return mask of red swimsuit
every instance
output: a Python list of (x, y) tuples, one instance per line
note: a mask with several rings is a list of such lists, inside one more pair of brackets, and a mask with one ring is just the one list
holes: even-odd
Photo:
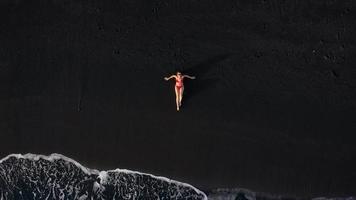
[(175, 87), (178, 89), (182, 88), (184, 86), (183, 83), (183, 77), (178, 78), (177, 76), (176, 81)]

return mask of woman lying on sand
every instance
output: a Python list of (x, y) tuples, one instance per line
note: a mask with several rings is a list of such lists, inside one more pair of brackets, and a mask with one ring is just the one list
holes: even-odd
[(195, 79), (195, 77), (193, 76), (183, 75), (179, 72), (177, 72), (176, 75), (172, 75), (169, 77), (167, 77), (163, 78), (167, 81), (171, 79), (171, 78), (175, 78), (176, 81), (175, 86), (176, 101), (177, 111), (179, 111), (179, 107), (180, 108), (183, 95), (184, 90), (184, 86), (183, 81), (185, 77), (191, 79)]

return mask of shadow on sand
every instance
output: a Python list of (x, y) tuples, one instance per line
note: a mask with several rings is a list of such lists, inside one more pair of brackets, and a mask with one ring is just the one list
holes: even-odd
[(229, 54), (221, 54), (208, 59), (198, 64), (183, 70), (182, 71), (183, 74), (185, 74), (198, 77), (196, 78), (198, 79), (192, 80), (186, 79), (185, 84), (186, 85), (184, 93), (184, 97), (183, 102), (184, 100), (184, 106), (189, 106), (189, 100), (193, 97), (205, 90), (216, 85), (218, 83), (219, 79), (218, 77), (214, 78), (206, 78), (206, 76), (212, 68), (217, 66), (218, 63), (226, 59), (231, 55)]

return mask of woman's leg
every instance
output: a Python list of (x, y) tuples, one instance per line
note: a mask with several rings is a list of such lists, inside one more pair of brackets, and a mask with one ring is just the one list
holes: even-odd
[(182, 99), (184, 90), (184, 87), (181, 87), (179, 93), (179, 106), (181, 106)]
[(179, 111), (179, 105), (180, 107), (179, 103), (180, 95), (180, 91), (178, 90), (181, 90), (177, 87), (175, 87), (176, 101), (177, 111)]

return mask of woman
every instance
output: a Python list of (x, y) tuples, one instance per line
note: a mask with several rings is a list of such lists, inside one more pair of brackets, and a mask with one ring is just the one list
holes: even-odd
[(175, 78), (176, 83), (175, 86), (176, 101), (177, 111), (179, 111), (179, 107), (180, 108), (183, 95), (184, 90), (184, 86), (183, 82), (184, 78), (195, 79), (195, 77), (193, 76), (183, 75), (179, 72), (177, 72), (176, 75), (172, 75), (169, 77), (167, 77), (163, 78), (167, 81), (171, 79), (171, 78)]

